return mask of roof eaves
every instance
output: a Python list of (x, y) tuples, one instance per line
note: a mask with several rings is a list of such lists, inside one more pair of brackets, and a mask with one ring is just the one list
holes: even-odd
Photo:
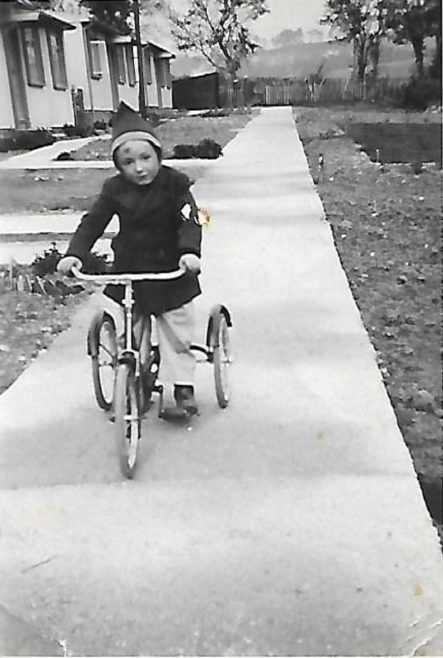
[(72, 23), (51, 12), (44, 10), (40, 10), (38, 21), (44, 24), (56, 26), (64, 30), (75, 30), (76, 28), (75, 24)]
[(118, 29), (114, 27), (95, 18), (91, 18), (88, 25), (87, 24), (87, 29), (91, 28), (99, 31), (108, 36), (130, 36), (130, 30), (127, 34)]
[(175, 57), (175, 54), (173, 53), (169, 50), (148, 39), (147, 38), (146, 45), (146, 46), (151, 47), (154, 49), (167, 54), (171, 57)]

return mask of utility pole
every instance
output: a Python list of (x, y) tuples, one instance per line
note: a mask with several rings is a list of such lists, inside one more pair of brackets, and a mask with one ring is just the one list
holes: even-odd
[(138, 65), (139, 89), (139, 111), (142, 117), (146, 118), (147, 113), (144, 76), (144, 69), (143, 50), (141, 41), (140, 24), (140, 9), (139, 0), (133, 0), (133, 7), (135, 31)]

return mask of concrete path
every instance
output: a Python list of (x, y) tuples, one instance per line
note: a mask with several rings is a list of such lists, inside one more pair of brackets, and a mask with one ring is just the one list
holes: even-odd
[(443, 655), (443, 562), (437, 539), (375, 361), (374, 354), (342, 270), (288, 107), (264, 110), (225, 149), (225, 158), (214, 163), (194, 188), (200, 204), (209, 207), (215, 219), (205, 233), (203, 282), (205, 293), (197, 302), (202, 336), (207, 311), (214, 301), (224, 301), (234, 314), (234, 400), (225, 412), (216, 407), (209, 366), (201, 366), (197, 383), (202, 415), (189, 427), (175, 427), (152, 416), (145, 421), (140, 466), (135, 482), (120, 481), (110, 425), (94, 405), (84, 341), (90, 310), (83, 307), (73, 324), (0, 399), (1, 449), (0, 453), (1, 523), (0, 604), (48, 637), (65, 642), (71, 655)]
[[(7, 263), (14, 259), (16, 262), (29, 264), (37, 255), (41, 255), (50, 245), (51, 241), (54, 240), (59, 251), (64, 252), (67, 248), (70, 235), (74, 232), (79, 223), (83, 213), (77, 212), (40, 213), (0, 214), (0, 263)], [(105, 237), (96, 243), (94, 250), (100, 253), (112, 254), (110, 243), (113, 236), (118, 230), (118, 218), (114, 217), (106, 229)]]
[(57, 141), (50, 145), (29, 151), (22, 154), (16, 155), (4, 160), (0, 161), (0, 169), (30, 169), (45, 168), (50, 164), (56, 168), (60, 165), (64, 166), (65, 162), (54, 161), (57, 156), (61, 153), (77, 150), (94, 140), (99, 138), (95, 137), (89, 137), (85, 138), (76, 138)]

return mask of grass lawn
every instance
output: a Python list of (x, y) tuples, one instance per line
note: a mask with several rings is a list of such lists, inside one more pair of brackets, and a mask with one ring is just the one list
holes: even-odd
[[(48, 170), (0, 170), (0, 185), (1, 213), (10, 213), (33, 212), (38, 213), (68, 209), (83, 211), (87, 210), (99, 192), (105, 179), (113, 174), (113, 170), (101, 170), (97, 169), (89, 170), (80, 169), (60, 170)], [(0, 234), (1, 232), (1, 214), (0, 216)]]
[[(198, 116), (170, 119), (159, 125), (155, 130), (162, 144), (165, 159), (172, 157), (174, 146), (181, 144), (196, 144), (206, 138), (216, 141), (223, 147), (245, 126), (252, 117), (253, 113), (234, 113), (224, 117), (202, 117)], [(81, 148), (72, 156), (77, 160), (110, 160), (110, 137), (108, 136)]]
[[(415, 123), (424, 123), (425, 114), (409, 115), (410, 133), (404, 128), (406, 138), (395, 146), (402, 152), (403, 164), (375, 165), (343, 129), (348, 128), (341, 108), (295, 108), (298, 129), (332, 230), (339, 255), (367, 331), (376, 350), (379, 367), (396, 414), (398, 423), (410, 452), (429, 508), (442, 536), (442, 416), (441, 307), (440, 286), (442, 270), (440, 256), (441, 172), (437, 166), (427, 166), (419, 176), (410, 164), (411, 156), (410, 146), (414, 139)], [(368, 122), (368, 112), (354, 111), (352, 121)], [(372, 123), (379, 124), (381, 116), (374, 110), (371, 115)], [(391, 114), (392, 124), (403, 123), (393, 110)], [(324, 160), (323, 172), (318, 169), (320, 152)]]
[[(0, 170), (0, 192), (1, 204), (0, 213), (56, 211), (66, 209), (86, 211), (100, 190), (104, 180), (114, 174), (114, 169), (80, 169), (28, 170)], [(180, 143), (196, 143), (207, 136), (225, 146), (254, 115), (234, 113), (229, 116), (208, 118), (194, 117), (186, 117), (170, 120), (160, 125), (157, 131), (165, 146), (166, 155), (171, 152), (174, 145)], [(76, 152), (75, 157), (82, 160), (109, 159), (109, 137), (95, 141)], [(194, 164), (183, 170), (195, 181), (203, 175), (204, 167)], [(0, 234), (1, 232), (1, 213), (0, 215)]]
[[(85, 211), (89, 209), (93, 201), (100, 191), (105, 179), (117, 173), (114, 169), (80, 169), (26, 170), (0, 170), (0, 196), (1, 200), (0, 217), (0, 235), (1, 233), (1, 213), (45, 213), (49, 211), (74, 210), (79, 211)], [(205, 168), (196, 164), (183, 169), (191, 179), (195, 181), (203, 175)], [(180, 169), (180, 165), (175, 168)]]

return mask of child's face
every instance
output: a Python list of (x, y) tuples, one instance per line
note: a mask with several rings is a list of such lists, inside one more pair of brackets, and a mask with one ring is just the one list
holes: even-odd
[(154, 148), (148, 141), (138, 140), (130, 140), (119, 147), (116, 154), (118, 163), (124, 176), (131, 182), (137, 185), (146, 185), (152, 182), (156, 176), (160, 168), (160, 163), (156, 152)]

